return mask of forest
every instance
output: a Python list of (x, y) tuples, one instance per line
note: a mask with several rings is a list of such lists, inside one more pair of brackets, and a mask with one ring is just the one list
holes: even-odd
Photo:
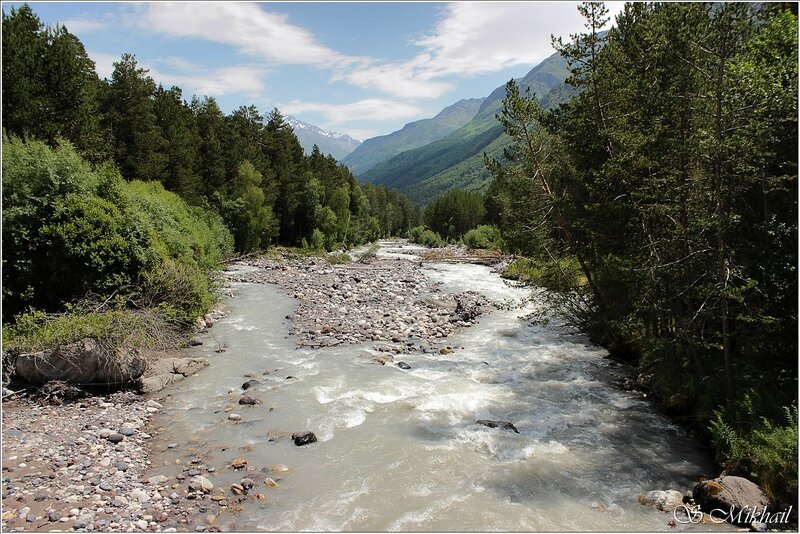
[[(143, 292), (148, 303), (167, 306), (185, 322), (210, 306), (213, 273), (223, 258), (280, 245), (327, 251), (401, 234), (416, 223), (417, 213), (405, 196), (385, 188), (358, 184), (349, 170), (317, 149), (307, 156), (277, 108), (264, 117), (255, 106), (243, 106), (226, 116), (212, 97), (185, 98), (180, 88), (158, 86), (132, 55), (125, 54), (116, 62), (110, 79), (100, 79), (81, 41), (62, 26), (45, 27), (27, 4), (3, 12), (3, 177), (3, 282), (4, 324), (12, 323), (16, 315), (32, 308), (44, 313), (63, 312), (66, 304), (93, 295), (116, 293), (121, 302)], [(185, 301), (177, 296), (182, 288), (191, 288)]]
[(520, 93), (513, 80), (508, 83), (504, 109), (498, 117), (514, 143), (502, 161), (486, 158), (493, 177), (486, 199), (487, 218), (499, 226), (509, 249), (530, 258), (543, 275), (538, 280), (561, 290), (550, 295), (569, 323), (580, 327), (617, 357), (639, 365), (641, 378), (672, 415), (712, 439), (719, 462), (730, 472), (752, 477), (787, 504), (797, 500), (797, 161), (798, 33), (796, 4), (698, 3), (628, 3), (610, 31), (599, 31), (608, 20), (608, 11), (600, 1), (581, 5), (587, 31), (568, 40), (553, 39), (554, 46), (571, 64), (570, 83), (579, 93), (552, 113), (542, 110), (533, 94)]

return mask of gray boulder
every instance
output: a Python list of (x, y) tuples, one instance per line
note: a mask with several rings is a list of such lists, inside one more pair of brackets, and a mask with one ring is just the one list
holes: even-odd
[(505, 430), (510, 430), (518, 434), (519, 434), (518, 429), (512, 423), (507, 421), (489, 420), (477, 420), (476, 423), (491, 428), (497, 428)]
[[(722, 476), (716, 479), (701, 481), (695, 486), (692, 493), (695, 500), (703, 512), (714, 515), (730, 517), (735, 521), (740, 517), (743, 522), (750, 511), (758, 513), (770, 504), (769, 499), (763, 490), (757, 485), (746, 478), (734, 476)], [(746, 527), (750, 524), (741, 523)], [(738, 511), (744, 511), (740, 515)], [(716, 510), (716, 514), (711, 514)]]
[(147, 362), (147, 368), (144, 374), (139, 381), (139, 390), (143, 393), (150, 393), (158, 391), (165, 388), (174, 383), (194, 374), (205, 367), (209, 365), (208, 359), (204, 358), (194, 358), (165, 356), (161, 357), (159, 353), (149, 355)]

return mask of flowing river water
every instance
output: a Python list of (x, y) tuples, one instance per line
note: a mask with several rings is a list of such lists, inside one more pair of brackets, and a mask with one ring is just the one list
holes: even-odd
[[(155, 423), (164, 430), (154, 442), (157, 465), (199, 455), (217, 470), (208, 477), (225, 488), (248, 474), (227, 469), (234, 457), (245, 457), (255, 472), (283, 463), (294, 470), (280, 475), (279, 489), (259, 488), (268, 499), (250, 502), (225, 529), (253, 530), (376, 531), (521, 531), (641, 531), (668, 530), (672, 516), (638, 504), (635, 495), (653, 489), (690, 489), (699, 474), (711, 475), (714, 468), (705, 450), (637, 394), (620, 390), (612, 382), (623, 370), (582, 336), (567, 333), (556, 325), (536, 326), (522, 318), (542, 304), (526, 289), (510, 286), (486, 266), (434, 263), (424, 267), (430, 285), (451, 292), (475, 290), (496, 302), (515, 303), (482, 316), (476, 326), (458, 331), (450, 343), (461, 348), (448, 355), (411, 353), (400, 358), (411, 365), (411, 370), (373, 364), (369, 344), (300, 350), (289, 336), (286, 317), (297, 305), (275, 285), (233, 283), (238, 295), (224, 302), (229, 316), (214, 325), (203, 346), (191, 350), (191, 355), (208, 357), (212, 366), (166, 391), (172, 396)], [(240, 387), (250, 372), (263, 383), (252, 391), (265, 403), (250, 407), (237, 406)], [(320, 441), (300, 448), (280, 433), (312, 429)], [(513, 421), (520, 434), (474, 424), (479, 418)], [(241, 423), (228, 422), (227, 404), (243, 417)], [(392, 250), (384, 247), (380, 254), (400, 259), (410, 257)]]

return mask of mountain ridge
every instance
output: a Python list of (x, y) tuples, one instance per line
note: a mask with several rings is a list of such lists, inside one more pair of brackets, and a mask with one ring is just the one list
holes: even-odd
[(306, 155), (310, 154), (314, 145), (317, 145), (323, 154), (329, 154), (339, 161), (343, 159), (354, 150), (363, 142), (344, 133), (325, 130), (315, 125), (300, 120), (294, 117), (288, 116), (285, 120), (292, 128)]
[[(484, 99), (472, 120), (443, 138), (423, 146), (400, 153), (378, 164), (358, 176), (359, 180), (396, 188), (408, 196), (415, 204), (425, 204), (441, 193), (453, 187), (481, 190), (488, 186), (490, 176), (483, 164), (483, 152), (487, 151), (491, 156), (502, 157), (503, 148), (510, 143), (495, 115), (503, 109), (502, 101), (505, 96), (505, 84), (494, 90)], [(564, 83), (569, 74), (568, 66), (565, 59), (556, 53), (545, 59), (516, 81), (522, 92), (529, 88), (538, 97), (543, 107), (553, 107), (566, 100), (571, 94), (570, 88)]]
[(376, 165), (400, 153), (434, 142), (459, 128), (471, 120), (475, 115), (483, 102), (485, 98), (473, 98), (461, 100), (444, 108), (434, 117), (411, 122), (404, 125), (401, 129), (386, 135), (378, 136), (366, 140), (342, 161), (356, 175), (363, 174)]

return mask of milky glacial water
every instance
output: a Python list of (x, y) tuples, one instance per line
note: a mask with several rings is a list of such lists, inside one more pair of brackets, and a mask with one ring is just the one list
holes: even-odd
[[(698, 475), (713, 475), (713, 465), (702, 447), (637, 394), (619, 390), (612, 381), (626, 371), (606, 357), (607, 353), (580, 335), (564, 331), (555, 323), (535, 327), (524, 317), (543, 304), (526, 289), (510, 286), (484, 265), (427, 264), (425, 270), (431, 286), (443, 291), (479, 291), (495, 302), (510, 303), (483, 316), (477, 325), (462, 330), (448, 342), (458, 348), (448, 355), (411, 353), (394, 357), (411, 365), (410, 371), (371, 363), (376, 353), (368, 344), (317, 350), (298, 349), (288, 334), (287, 316), (297, 304), (274, 285), (233, 284), (239, 295), (225, 302), (229, 317), (218, 322), (192, 354), (210, 358), (211, 367), (166, 391), (171, 395), (157, 421), (165, 430), (156, 442), (158, 464), (183, 455), (199, 454), (218, 471), (207, 476), (220, 486), (232, 483), (244, 476), (224, 468), (236, 456), (244, 457), (255, 470), (281, 463), (293, 467), (276, 489), (260, 488), (269, 498), (249, 504), (228, 527), (241, 530), (322, 531), (648, 531), (683, 530), (667, 526), (671, 516), (636, 504), (635, 495), (651, 489), (690, 489)], [(243, 407), (236, 405), (246, 373), (253, 373), (263, 384), (248, 392), (264, 401), (261, 406)], [(290, 439), (268, 440), (268, 434), (312, 429), (320, 441), (298, 448)], [(512, 421), (520, 434), (476, 425), (477, 418)], [(413, 249), (391, 250), (386, 243), (380, 255), (407, 262)], [(226, 404), (243, 417), (238, 425), (227, 420)], [(180, 442), (180, 448), (165, 450), (168, 442)]]

